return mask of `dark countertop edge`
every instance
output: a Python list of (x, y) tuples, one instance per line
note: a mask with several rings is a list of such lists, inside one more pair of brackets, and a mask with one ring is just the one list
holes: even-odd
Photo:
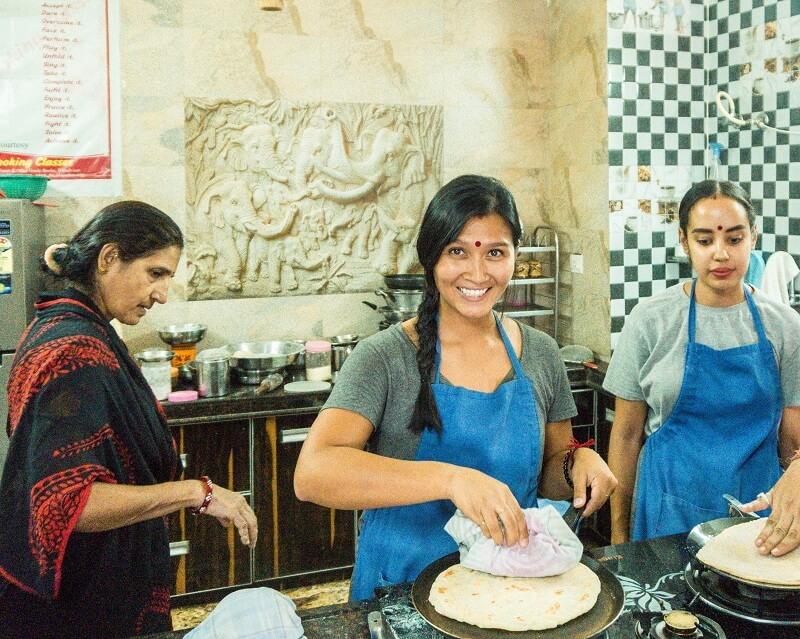
[[(322, 408), (329, 395), (329, 391), (324, 391), (305, 393), (288, 393), (283, 390), (283, 386), (273, 391), (261, 394), (256, 393), (258, 386), (236, 386), (229, 394), (219, 397), (199, 399), (195, 401), (178, 403), (162, 402), (162, 406), (171, 425), (176, 425), (209, 418), (220, 419), (233, 419), (251, 416), (289, 413), (316, 412)], [(593, 390), (606, 393), (602, 386), (609, 363), (602, 361), (596, 361), (596, 369), (588, 368), (586, 385)]]
[(171, 425), (194, 420), (211, 418), (218, 419), (229, 418), (233, 419), (262, 414), (266, 415), (273, 414), (307, 412), (316, 412), (323, 406), (329, 395), (328, 391), (301, 393), (285, 393), (282, 387), (268, 393), (256, 394), (257, 385), (250, 387), (237, 387), (226, 396), (199, 399), (195, 401), (178, 403), (162, 402), (162, 407)]

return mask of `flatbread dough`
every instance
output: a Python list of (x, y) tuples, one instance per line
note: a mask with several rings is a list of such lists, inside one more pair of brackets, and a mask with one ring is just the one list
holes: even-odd
[(697, 553), (697, 558), (706, 565), (735, 577), (760, 584), (788, 587), (796, 586), (800, 587), (800, 553), (797, 549), (780, 557), (761, 555), (754, 544), (756, 538), (766, 523), (766, 519), (759, 519), (729, 527), (708, 541)]
[(429, 599), (431, 604), (438, 613), (449, 618), (483, 628), (492, 628), (513, 631), (542, 630), (557, 627), (587, 612), (595, 605), (601, 589), (600, 579), (592, 570), (580, 562), (564, 574), (548, 577), (501, 577), (463, 567), (460, 563), (450, 567), (438, 575), (432, 586)]

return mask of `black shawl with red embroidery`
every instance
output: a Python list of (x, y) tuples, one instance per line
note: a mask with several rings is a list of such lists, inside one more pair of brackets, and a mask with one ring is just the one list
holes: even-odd
[(42, 604), (41, 618), (20, 620), (24, 624), (66, 623), (62, 636), (81, 636), (80, 628), (97, 637), (122, 637), (170, 629), (169, 596), (171, 573), (166, 526), (162, 517), (101, 533), (81, 533), (74, 530), (94, 481), (145, 486), (174, 479), (178, 457), (164, 413), (121, 339), (88, 297), (72, 289), (42, 296), (36, 306), (37, 315), (23, 336), (12, 364), (9, 383), (9, 451), (0, 486), (0, 575), (30, 598), (30, 605)]

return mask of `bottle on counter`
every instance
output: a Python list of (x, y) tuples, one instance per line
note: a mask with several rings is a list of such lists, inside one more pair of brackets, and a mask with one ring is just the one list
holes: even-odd
[(332, 376), (331, 355), (331, 342), (319, 340), (317, 341), (308, 341), (305, 345), (305, 361), (306, 379), (312, 381), (330, 381)]

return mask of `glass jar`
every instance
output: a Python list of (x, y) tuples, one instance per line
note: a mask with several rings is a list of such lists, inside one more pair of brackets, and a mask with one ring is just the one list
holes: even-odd
[(319, 340), (317, 341), (308, 341), (305, 345), (305, 361), (306, 379), (312, 381), (326, 381), (330, 380), (332, 376), (331, 357), (331, 342)]

